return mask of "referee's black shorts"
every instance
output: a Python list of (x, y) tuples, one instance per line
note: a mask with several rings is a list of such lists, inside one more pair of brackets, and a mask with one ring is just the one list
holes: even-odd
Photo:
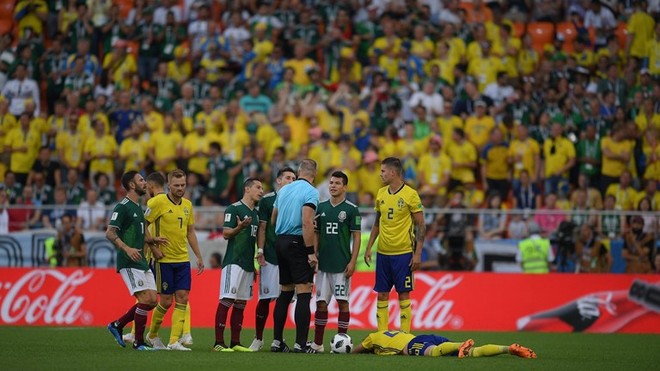
[(278, 235), (275, 244), (279, 270), (279, 281), (281, 285), (304, 284), (313, 282), (314, 270), (310, 265), (308, 259), (308, 253), (302, 236), (294, 235)]

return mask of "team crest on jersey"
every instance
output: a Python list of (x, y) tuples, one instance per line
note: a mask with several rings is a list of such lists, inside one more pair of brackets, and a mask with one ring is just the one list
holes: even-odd
[(341, 222), (345, 221), (347, 216), (345, 211), (340, 211), (340, 212), (338, 216), (339, 221)]
[(186, 207), (184, 207), (184, 214), (187, 218), (189, 215), (189, 209)]
[(405, 203), (403, 199), (401, 198), (399, 198), (397, 204), (399, 209), (402, 209), (405, 205)]

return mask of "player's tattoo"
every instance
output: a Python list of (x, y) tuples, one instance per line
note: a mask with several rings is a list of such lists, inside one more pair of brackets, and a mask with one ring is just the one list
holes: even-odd
[(426, 232), (426, 225), (424, 221), (422, 221), (422, 222), (416, 225), (417, 230), (416, 237), (417, 242), (422, 243), (422, 245), (425, 240)]
[(118, 247), (119, 247), (118, 240), (121, 241), (117, 233), (115, 228), (108, 228), (108, 230), (106, 232), (106, 238), (111, 242)]

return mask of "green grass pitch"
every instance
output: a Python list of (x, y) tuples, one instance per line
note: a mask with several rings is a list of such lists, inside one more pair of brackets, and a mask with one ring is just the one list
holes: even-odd
[[(366, 370), (370, 371), (393, 370), (404, 371), (442, 369), (485, 370), (536, 370), (540, 369), (561, 370), (657, 370), (660, 364), (660, 336), (615, 334), (610, 335), (580, 334), (470, 332), (442, 332), (441, 334), (457, 341), (472, 337), (478, 345), (490, 343), (507, 345), (516, 341), (537, 351), (538, 359), (533, 360), (504, 355), (488, 358), (459, 359), (452, 357), (435, 358), (394, 356), (318, 354), (272, 354), (266, 349), (256, 354), (242, 353), (216, 353), (210, 351), (213, 340), (213, 331), (209, 329), (193, 329), (193, 352), (136, 352), (129, 348), (123, 349), (116, 344), (105, 328), (8, 327), (0, 327), (0, 347), (2, 370), (91, 370), (96, 369), (111, 370), (255, 370), (278, 371)], [(249, 346), (254, 332), (250, 329), (244, 329), (243, 334), (243, 344)], [(367, 331), (351, 331), (350, 335), (355, 343), (361, 340)], [(326, 331), (326, 350), (334, 329)], [(164, 329), (160, 336), (166, 341), (170, 329)], [(271, 330), (266, 329), (267, 348), (272, 335)], [(287, 331), (285, 339), (294, 339), (293, 331)]]

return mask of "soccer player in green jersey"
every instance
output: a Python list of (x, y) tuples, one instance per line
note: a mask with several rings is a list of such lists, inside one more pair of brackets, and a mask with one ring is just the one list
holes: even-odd
[[(252, 292), (255, 269), (254, 265), (255, 247), (259, 222), (257, 205), (263, 194), (262, 182), (253, 178), (248, 178), (244, 183), (244, 191), (243, 198), (226, 209), (223, 228), (223, 236), (228, 242), (227, 250), (223, 261), (220, 288), (220, 300), (217, 308), (215, 322), (215, 344), (212, 350), (222, 352), (253, 352), (240, 344), (240, 335), (246, 302), (252, 298)], [(230, 347), (227, 347), (224, 341), (224, 331), (229, 310), (233, 306), (230, 320), (231, 328), (231, 340)]]
[(152, 350), (144, 343), (144, 331), (146, 324), (148, 312), (156, 306), (157, 301), (155, 279), (146, 259), (143, 250), (145, 242), (150, 245), (157, 245), (167, 241), (162, 238), (151, 238), (146, 232), (144, 214), (138, 200), (146, 193), (146, 182), (142, 176), (135, 171), (129, 171), (122, 176), (122, 184), (127, 192), (126, 197), (114, 208), (105, 236), (117, 247), (116, 269), (121, 275), (129, 291), (138, 301), (119, 319), (110, 323), (107, 328), (120, 346), (125, 347), (125, 343), (122, 338), (122, 330), (130, 321), (135, 321), (136, 331), (133, 348), (137, 350)]
[(250, 346), (250, 350), (259, 351), (263, 346), (263, 333), (269, 313), (270, 303), (276, 299), (280, 293), (278, 260), (275, 249), (275, 239), (276, 241), (275, 229), (270, 220), (278, 190), (282, 187), (293, 182), (296, 178), (295, 171), (289, 167), (284, 167), (278, 171), (276, 179), (276, 190), (264, 195), (258, 204), (259, 226), (257, 234), (257, 244), (258, 250), (256, 258), (260, 266), (259, 279), (259, 300), (255, 311), (256, 321), (256, 333), (255, 338)]
[(316, 213), (316, 228), (319, 271), (316, 276), (316, 293), (317, 307), (315, 315), (315, 338), (311, 347), (318, 352), (324, 352), (323, 342), (324, 332), (328, 317), (328, 304), (333, 295), (337, 301), (339, 306), (338, 325), (338, 333), (347, 333), (350, 318), (349, 303), (350, 279), (354, 272), (361, 241), (361, 217), (357, 206), (345, 198), (348, 182), (348, 176), (340, 171), (334, 171), (331, 176), (329, 183), (330, 200), (320, 203)]

